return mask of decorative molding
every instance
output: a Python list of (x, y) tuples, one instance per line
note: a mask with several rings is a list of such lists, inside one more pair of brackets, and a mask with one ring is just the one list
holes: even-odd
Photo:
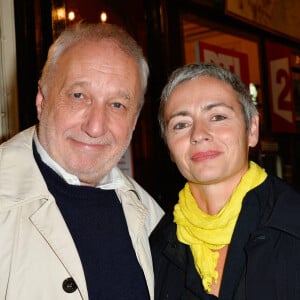
[(0, 143), (17, 133), (19, 129), (18, 112), (17, 78), (16, 57), (15, 27), (14, 22), (14, 0), (0, 0)]

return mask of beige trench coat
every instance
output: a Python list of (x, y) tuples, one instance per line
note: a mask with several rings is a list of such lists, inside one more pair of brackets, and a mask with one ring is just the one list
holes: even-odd
[[(32, 141), (35, 128), (33, 127), (20, 133), (10, 140), (0, 146), (0, 300), (46, 300), (89, 299), (82, 265), (71, 236), (53, 197), (49, 192), (33, 156), (32, 147)], [(124, 186), (116, 191), (122, 204), (133, 245), (139, 262), (144, 272), (151, 299), (153, 299), (153, 290), (154, 286), (152, 261), (148, 241), (149, 235), (164, 213), (153, 199), (133, 180), (121, 175), (124, 180)], [(62, 286), (64, 281), (70, 277), (74, 279), (78, 287), (73, 293), (66, 293)]]

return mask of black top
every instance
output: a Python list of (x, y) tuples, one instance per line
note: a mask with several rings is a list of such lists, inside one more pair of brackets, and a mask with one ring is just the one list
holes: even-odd
[(120, 202), (114, 190), (105, 190), (93, 187), (69, 185), (49, 167), (43, 163), (35, 149), (34, 152), (35, 158), (46, 182), (49, 190), (54, 197), (69, 229), (78, 251), (84, 270), (90, 300), (100, 300), (98, 299), (113, 300), (119, 299), (128, 300), (149, 299), (149, 295), (148, 290), (143, 272), (137, 260), (129, 234), (123, 210)]
[(155, 300), (169, 299), (208, 300), (216, 299), (229, 300), (300, 300), (300, 195), (278, 178), (269, 176), (262, 184), (251, 191), (244, 198), (241, 211), (230, 243), (224, 268), (219, 297), (207, 294), (203, 288), (201, 279), (195, 268), (193, 257), (189, 246), (178, 241), (176, 235), (176, 225), (173, 221), (173, 215), (171, 214), (165, 216), (151, 235), (150, 240), (155, 272)]

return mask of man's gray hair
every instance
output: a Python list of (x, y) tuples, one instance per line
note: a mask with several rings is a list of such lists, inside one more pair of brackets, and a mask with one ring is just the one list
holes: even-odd
[(44, 66), (40, 80), (40, 83), (44, 93), (47, 93), (47, 82), (54, 76), (56, 64), (60, 57), (68, 48), (81, 41), (100, 41), (104, 39), (112, 41), (118, 45), (122, 51), (136, 60), (141, 78), (141, 86), (142, 96), (140, 100), (140, 109), (144, 102), (144, 96), (146, 92), (149, 73), (149, 67), (141, 48), (133, 38), (132, 36), (119, 26), (111, 24), (103, 24), (79, 23), (67, 28), (59, 36), (49, 49), (47, 60)]

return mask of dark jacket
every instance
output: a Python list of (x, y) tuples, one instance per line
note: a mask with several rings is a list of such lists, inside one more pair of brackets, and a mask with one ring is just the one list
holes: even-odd
[(232, 238), (225, 263), (219, 298), (209, 295), (204, 292), (201, 280), (194, 266), (193, 257), (189, 247), (176, 239), (176, 225), (171, 214), (165, 216), (151, 235), (150, 239), (154, 264), (155, 280), (155, 300), (167, 299), (172, 300), (186, 299), (191, 300), (217, 299), (228, 300), (300, 300), (300, 195), (280, 179), (269, 175), (262, 184), (249, 192), (244, 198), (242, 207)]

